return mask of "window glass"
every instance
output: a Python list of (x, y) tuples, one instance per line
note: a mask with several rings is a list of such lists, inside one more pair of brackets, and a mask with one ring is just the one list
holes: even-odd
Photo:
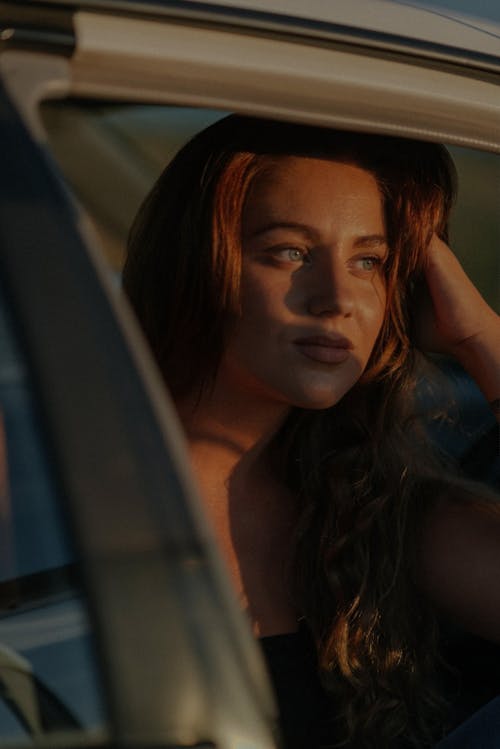
[(61, 518), (53, 499), (55, 490), (40, 445), (40, 438), (32, 439), (40, 432), (31, 392), (18, 350), (8, 328), (5, 314), (0, 312), (0, 365), (1, 419), (0, 426), (3, 455), (2, 464), (1, 516), (2, 526), (2, 564), (0, 570), (0, 580), (22, 577), (47, 569), (60, 567), (72, 562), (72, 552), (61, 524)]
[(500, 219), (498, 197), (498, 187), (500, 183), (500, 155), (456, 147), (448, 147), (457, 167), (459, 183), (457, 201), (452, 216), (450, 239), (452, 247), (467, 272), (481, 292), (498, 313), (500, 312)]
[[(166, 164), (185, 142), (197, 132), (223, 116), (226, 112), (185, 107), (124, 104), (113, 105), (73, 100), (44, 102), (41, 112), (51, 150), (61, 167), (65, 176), (97, 229), (106, 255), (113, 266), (118, 269), (122, 266), (128, 228), (141, 202)], [(467, 271), (489, 303), (500, 313), (500, 219), (498, 213), (498, 195), (494, 186), (500, 183), (500, 156), (451, 145), (450, 150), (458, 171), (459, 189), (457, 202), (452, 217), (451, 244)]]
[(84, 729), (93, 734), (102, 730), (103, 715), (93, 650), (92, 635), (78, 573), (78, 568), (65, 517), (61, 513), (58, 491), (49, 467), (43, 434), (32, 388), (4, 301), (0, 295), (0, 742), (22, 736), (28, 746), (47, 733)]
[[(226, 112), (180, 107), (115, 104), (75, 101), (46, 102), (41, 110), (50, 146), (64, 173), (97, 231), (105, 255), (117, 275), (124, 260), (127, 232), (141, 202), (166, 164), (183, 144), (197, 132), (223, 116)], [(499, 486), (500, 474), (495, 419), (482, 394), (469, 377), (453, 362), (441, 359), (422, 379), (420, 402), (429, 424), (429, 431), (442, 449), (463, 464), (467, 475), (495, 486)], [(500, 223), (496, 191), (491, 186), (500, 184), (500, 156), (453, 146), (449, 148), (457, 168), (459, 191), (452, 218), (450, 243), (471, 278), (491, 306), (500, 314)]]
[(125, 242), (131, 221), (140, 204), (165, 165), (186, 141), (197, 132), (223, 116), (224, 112), (191, 108), (142, 105), (110, 105), (81, 101), (53, 101), (42, 104), (41, 112), (51, 150), (76, 196), (84, 207), (87, 215), (97, 232), (106, 257), (112, 268), (119, 271), (123, 263)]

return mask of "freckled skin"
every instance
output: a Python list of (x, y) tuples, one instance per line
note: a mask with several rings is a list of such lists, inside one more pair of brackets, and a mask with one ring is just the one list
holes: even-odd
[[(285, 156), (276, 160), (256, 180), (249, 193), (243, 216), (241, 300), (243, 313), (230, 338), (218, 375), (227, 385), (264, 399), (304, 408), (320, 409), (332, 406), (356, 383), (365, 368), (383, 322), (386, 294), (382, 267), (387, 254), (382, 200), (374, 176), (359, 167), (327, 160)], [(341, 336), (349, 340), (349, 348), (343, 361), (332, 363), (309, 358), (297, 341), (319, 335)]]

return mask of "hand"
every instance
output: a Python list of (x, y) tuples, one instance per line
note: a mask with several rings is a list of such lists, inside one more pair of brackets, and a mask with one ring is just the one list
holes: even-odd
[(424, 272), (425, 282), (414, 300), (417, 305), (417, 344), (421, 349), (451, 355), (458, 361), (477, 383), (489, 402), (496, 402), (500, 395), (500, 317), (484, 300), (463, 270), (458, 260), (445, 243), (435, 235), (429, 244), (427, 260)]
[(461, 362), (468, 357), (470, 351), (490, 342), (500, 349), (500, 318), (485, 301), (464, 271), (456, 257), (446, 244), (434, 235), (430, 243), (424, 271), (426, 286), (420, 289), (415, 301), (418, 306), (417, 317), (417, 337), (419, 347), (425, 350), (452, 355)]

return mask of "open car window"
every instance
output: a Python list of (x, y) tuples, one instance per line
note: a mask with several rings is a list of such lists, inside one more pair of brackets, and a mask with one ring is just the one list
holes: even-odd
[[(198, 108), (133, 104), (117, 104), (79, 100), (43, 102), (41, 112), (51, 151), (57, 160), (66, 178), (97, 228), (103, 251), (111, 264), (119, 269), (123, 261), (128, 230), (138, 207), (169, 160), (195, 134), (230, 112)], [(500, 156), (494, 153), (448, 145), (458, 172), (459, 188), (457, 202), (452, 215), (451, 232), (451, 245), (470, 276), (490, 305), (500, 311), (500, 224), (496, 186), (500, 177)]]
[[(197, 132), (223, 116), (226, 112), (199, 108), (110, 103), (67, 100), (42, 104), (42, 115), (51, 149), (95, 230), (104, 255), (118, 283), (126, 249), (127, 234), (132, 220), (141, 202), (164, 167), (180, 147)], [(452, 361), (436, 358), (433, 370), (427, 370), (422, 378), (419, 401), (431, 435), (442, 451), (460, 464), (465, 475), (498, 488), (500, 477), (496, 422), (482, 394), (470, 378)], [(462, 147), (448, 146), (458, 171), (459, 188), (457, 202), (452, 215), (450, 243), (470, 277), (492, 307), (500, 313), (500, 223), (496, 192), (492, 187), (500, 181), (500, 155)]]

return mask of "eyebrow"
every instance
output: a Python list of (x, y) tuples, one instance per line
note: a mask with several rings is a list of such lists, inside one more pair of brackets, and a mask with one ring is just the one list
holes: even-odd
[(281, 229), (285, 229), (298, 231), (309, 236), (315, 235), (317, 233), (309, 225), (296, 222), (288, 222), (277, 221), (268, 223), (263, 226), (258, 228), (249, 235), (249, 238), (253, 238), (273, 230)]
[(362, 236), (355, 240), (355, 246), (363, 248), (368, 248), (387, 247), (388, 244), (386, 236), (377, 234), (373, 235)]
[[(306, 224), (295, 222), (282, 222), (278, 221), (268, 223), (252, 232), (248, 238), (254, 238), (268, 232), (281, 229), (294, 230), (310, 237), (315, 237), (317, 234), (316, 230)], [(355, 246), (362, 248), (375, 248), (387, 246), (387, 237), (382, 234), (374, 234), (372, 235), (361, 236), (355, 240)]]

